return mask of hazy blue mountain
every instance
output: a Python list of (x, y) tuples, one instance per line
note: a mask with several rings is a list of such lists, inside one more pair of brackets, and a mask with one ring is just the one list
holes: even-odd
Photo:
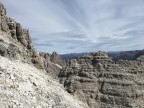
[[(134, 60), (139, 57), (139, 56), (144, 55), (144, 50), (134, 50), (132, 51), (111, 51), (107, 52), (109, 56), (110, 57), (111, 57), (113, 61), (126, 60)], [(88, 53), (77, 53), (63, 54), (59, 55), (64, 59), (72, 59), (77, 58), (83, 56), (87, 54), (91, 54), (94, 52), (88, 52), (90, 53), (86, 52)]]

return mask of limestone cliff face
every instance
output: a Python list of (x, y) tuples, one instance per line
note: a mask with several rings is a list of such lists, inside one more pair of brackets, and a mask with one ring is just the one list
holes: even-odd
[(40, 51), (40, 55), (44, 64), (44, 68), (47, 73), (55, 79), (59, 80), (57, 79), (59, 79), (58, 76), (60, 72), (60, 70), (61, 70), (64, 65), (65, 67), (65, 61), (61, 59), (59, 55), (55, 52), (52, 53), (52, 54), (41, 52)]
[(89, 55), (76, 59), (68, 60), (65, 67), (62, 69), (59, 75), (60, 79), (60, 81), (64, 86), (68, 92), (76, 97), (80, 100), (86, 103), (92, 108), (142, 108), (144, 105), (144, 101), (143, 97), (144, 93), (144, 87), (143, 85), (144, 79), (143, 80), (144, 74), (144, 62), (138, 61), (121, 61), (117, 63), (112, 62), (112, 60), (108, 57), (106, 53), (101, 52), (97, 52), (97, 53), (93, 55)]
[(65, 61), (63, 60), (62, 59), (57, 53), (58, 52), (53, 52), (50, 58), (50, 59), (52, 62), (60, 65), (63, 66)]
[(43, 64), (40, 57), (38, 53), (32, 45), (32, 41), (28, 30), (27, 29), (23, 29), (20, 23), (18, 23), (14, 20), (6, 16), (6, 10), (2, 4), (0, 2), (0, 55), (11, 58), (12, 59), (21, 59), (26, 62), (31, 63), (33, 63), (37, 68), (42, 69), (43, 69)]

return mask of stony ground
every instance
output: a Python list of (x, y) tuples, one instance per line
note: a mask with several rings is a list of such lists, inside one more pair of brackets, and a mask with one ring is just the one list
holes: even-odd
[(33, 66), (22, 62), (17, 60), (13, 61), (10, 60), (6, 58), (0, 56), (0, 103), (0, 108), (87, 108), (84, 104), (76, 100), (69, 94), (65, 91), (63, 87), (52, 79), (42, 71), (41, 71), (37, 69)]

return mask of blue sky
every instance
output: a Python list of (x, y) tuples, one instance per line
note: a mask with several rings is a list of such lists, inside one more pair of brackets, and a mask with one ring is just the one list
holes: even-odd
[(29, 28), (33, 41), (33, 43), (38, 50), (51, 53), (51, 52), (56, 51), (59, 53), (90, 52), (99, 51), (97, 50), (110, 51), (131, 50), (140, 49), (144, 49), (144, 0), (1, 0), (7, 9), (7, 14), (14, 19), (22, 24), (24, 28)]

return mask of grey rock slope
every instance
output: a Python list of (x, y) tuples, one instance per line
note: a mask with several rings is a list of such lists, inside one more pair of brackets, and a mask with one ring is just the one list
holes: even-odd
[(36, 68), (31, 64), (24, 63), (19, 60), (12, 60), (0, 56), (0, 103), (0, 108), (89, 108), (85, 104), (79, 101), (78, 101), (64, 90), (63, 86), (54, 81), (53, 79), (46, 74), (47, 73)]
[(68, 60), (65, 67), (62, 69), (59, 75), (60, 79), (60, 81), (64, 86), (69, 93), (73, 95), (80, 100), (86, 103), (92, 108), (143, 108), (144, 106), (144, 101), (143, 97), (144, 93), (144, 88), (143, 84), (144, 80), (144, 62), (140, 61), (121, 61), (117, 63), (112, 62), (112, 60), (108, 57), (106, 53), (102, 52), (97, 52), (96, 54), (92, 55), (87, 55), (78, 59), (76, 59)]

